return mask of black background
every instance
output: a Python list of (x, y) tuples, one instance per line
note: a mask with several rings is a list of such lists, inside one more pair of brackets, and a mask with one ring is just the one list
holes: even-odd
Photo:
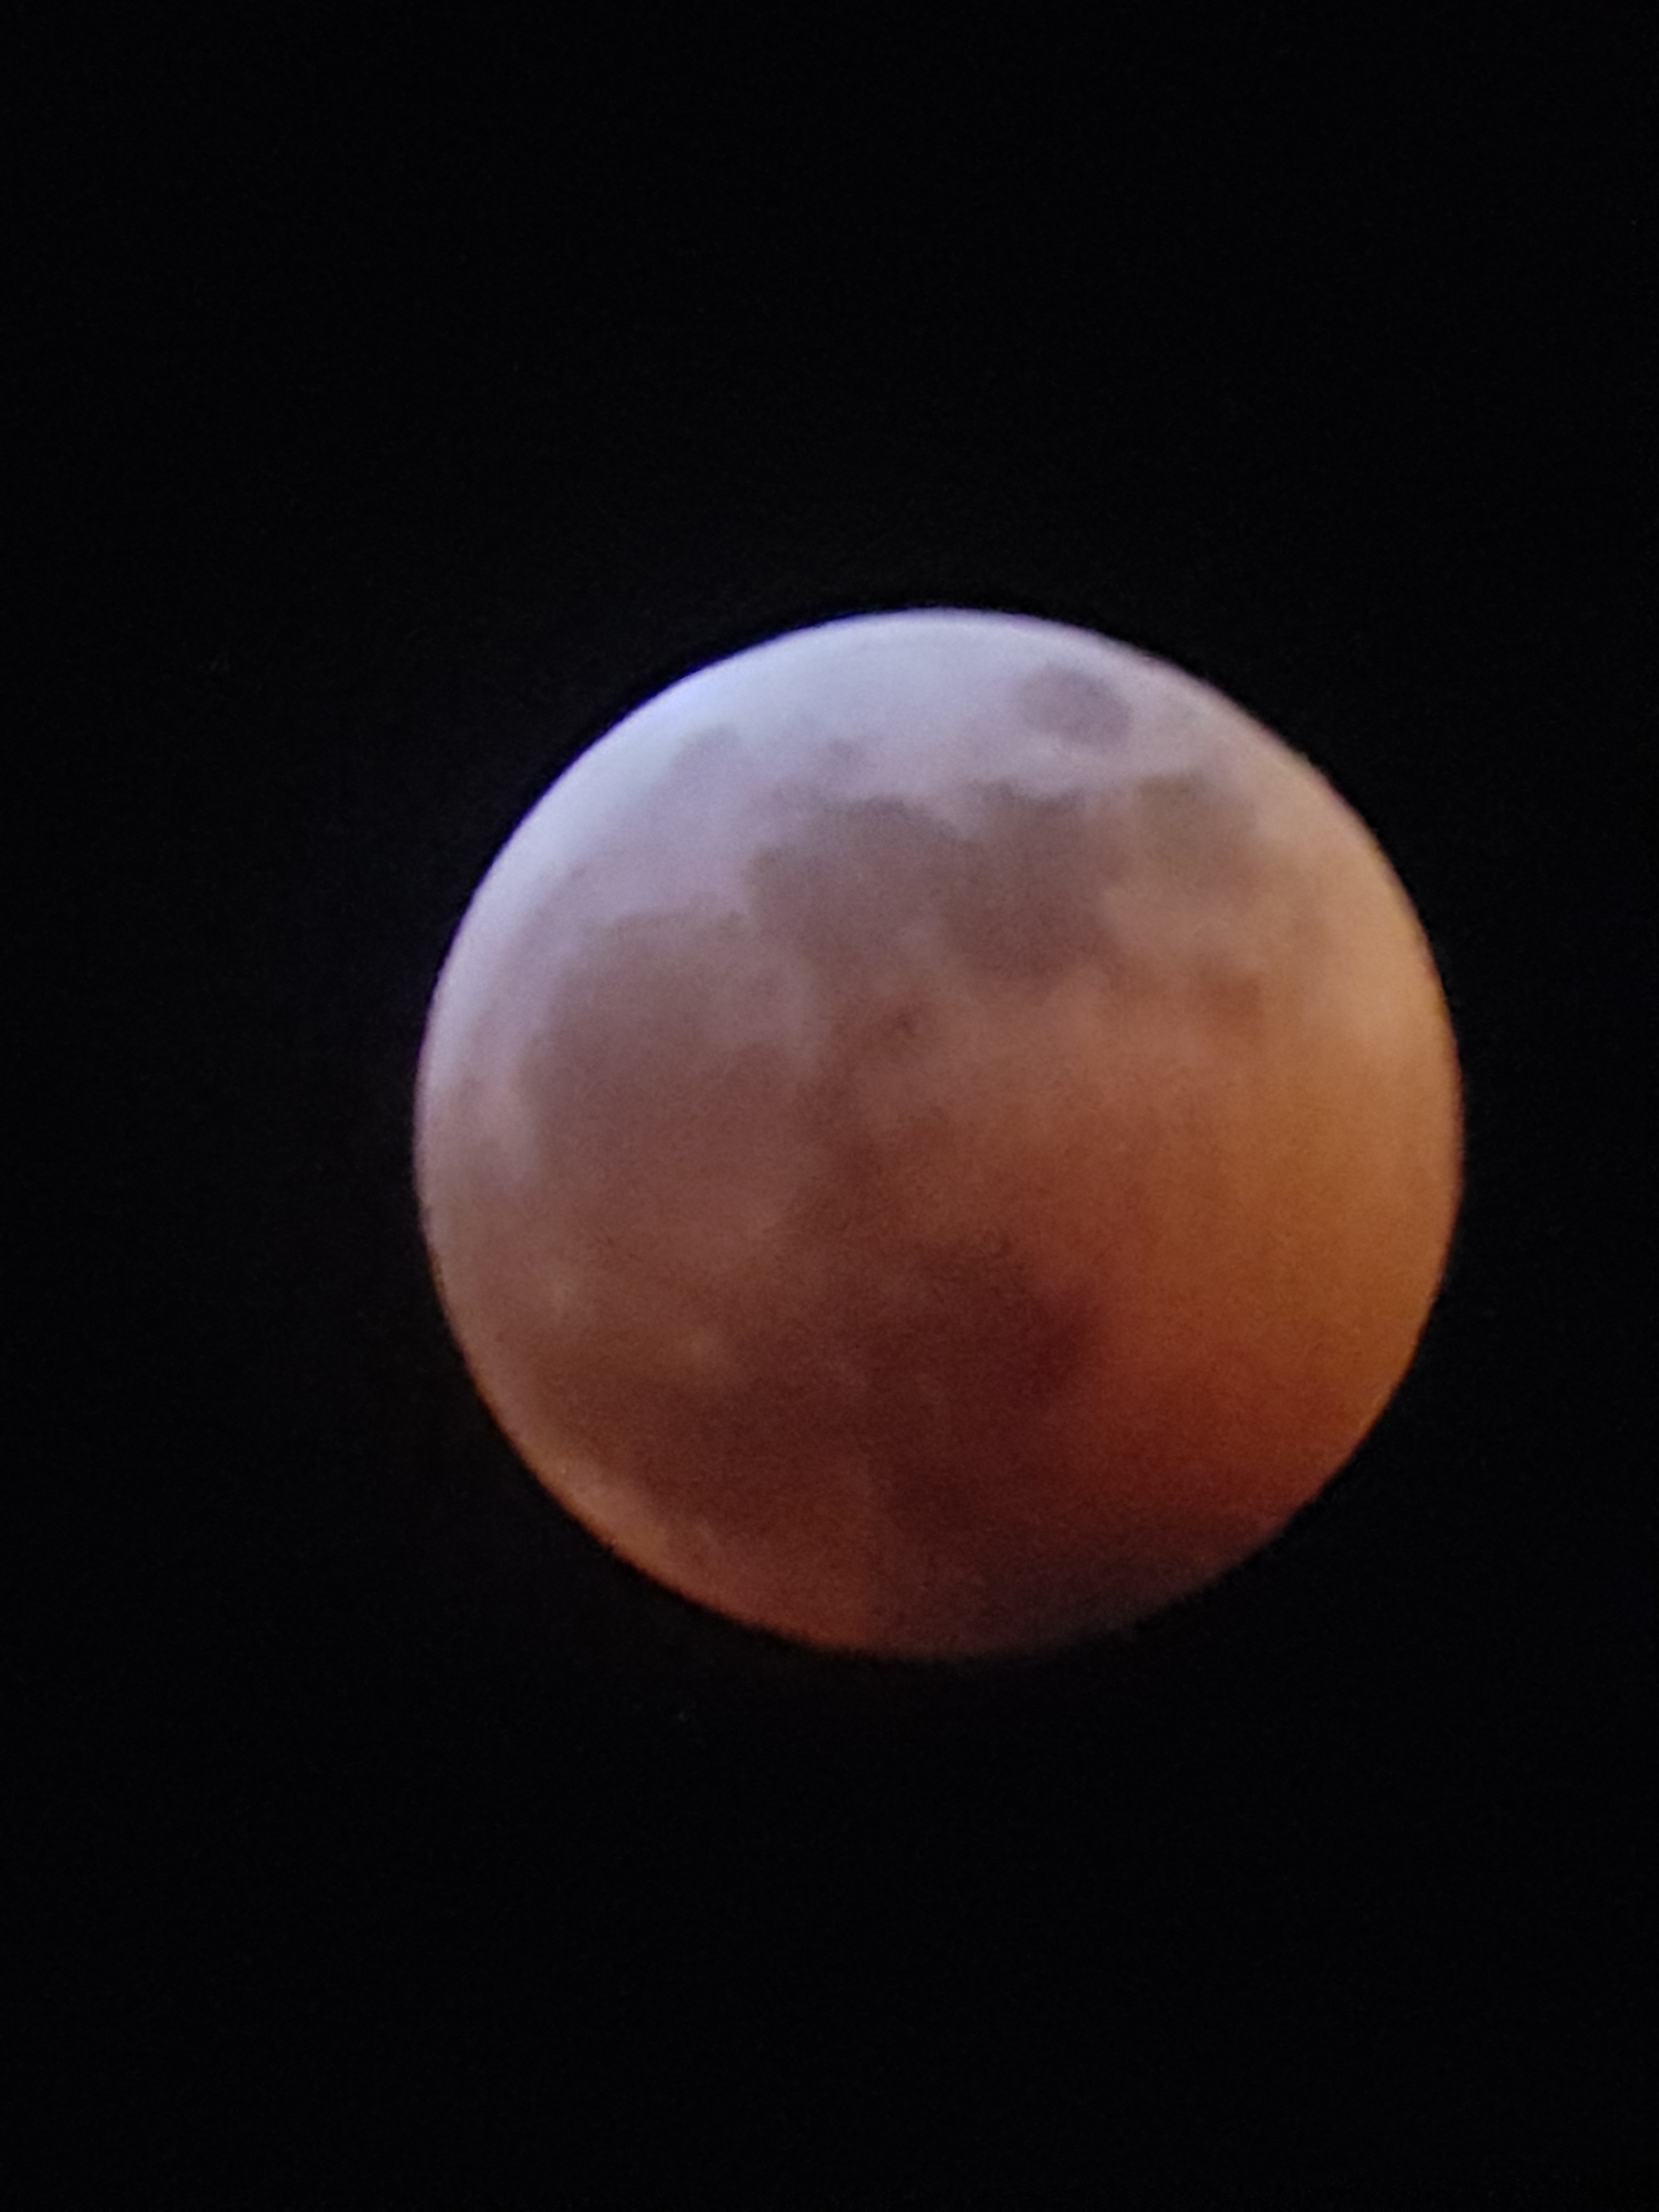
[[(1060, 50), (1033, 21), (906, 39), (823, 21), (745, 41), (623, 15), (555, 38), (232, 10), (219, 29), (57, 30), (22, 50), (20, 705), (11, 781), (27, 886), (9, 972), (23, 1046), (19, 1273), (31, 1314), (15, 1474), (24, 2066), (9, 2202), (224, 2207), (967, 2207), (1638, 2203), (1650, 2171), (1653, 1780), (1645, 1094), (1656, 936), (1640, 824), (1650, 739), (1652, 436), (1634, 336), (1652, 240), (1636, 190), (1646, 50), (1614, 21), (1576, 39), (1182, 29)], [(1329, 1493), (1262, 1559), (1133, 1638), (1022, 1665), (929, 1671), (796, 1652), (695, 1612), (603, 1554), (521, 1473), (473, 1397), (429, 1290), (409, 1180), (410, 1082), (428, 993), (467, 896), (519, 816), (574, 752), (675, 675), (777, 631), (836, 614), (927, 602), (1021, 609), (1121, 635), (1220, 685), (1313, 758), (1369, 820), (1414, 896), (1442, 965), (1468, 1082), (1467, 1197), (1446, 1290), (1396, 1404)]]

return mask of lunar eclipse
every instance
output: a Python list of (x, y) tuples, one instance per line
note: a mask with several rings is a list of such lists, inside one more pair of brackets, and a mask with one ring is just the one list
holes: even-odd
[(1025, 616), (932, 610), (849, 617), (774, 639), (684, 678), (629, 714), (562, 774), (507, 842), (465, 912), (433, 997), (416, 1089), (416, 1188), (440, 1298), (476, 1386), (525, 1463), (563, 1508), (647, 1576), (736, 1620), (817, 1646), (928, 1660), (1030, 1650), (1125, 1627), (1212, 1582), (1269, 1540), (1355, 1452), (1409, 1367), (1443, 1277), (1460, 1194), (1462, 1114), (1456, 1048), (1432, 953), (1409, 898), (1369, 830), (1310, 763), (1212, 688), (1121, 642)]

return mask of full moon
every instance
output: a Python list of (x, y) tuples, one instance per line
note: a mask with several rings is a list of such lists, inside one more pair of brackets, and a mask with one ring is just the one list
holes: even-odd
[(1042, 619), (946, 609), (850, 617), (781, 636), (673, 683), (586, 750), (523, 819), (471, 899), (434, 993), (416, 1086), (415, 1179), (439, 1297), (476, 1387), (524, 1462), (565, 1510), (647, 1576), (735, 1620), (818, 1647), (938, 1660), (1036, 1649), (1123, 1628), (1207, 1584), (1262, 1546), (1328, 1482), (1377, 1420), (1411, 1362), (1442, 1279), (1460, 1194), (1463, 1120), (1456, 1048), (1433, 957), (1410, 900), (1370, 831), (1312, 765), (1215, 690), (1127, 645)]

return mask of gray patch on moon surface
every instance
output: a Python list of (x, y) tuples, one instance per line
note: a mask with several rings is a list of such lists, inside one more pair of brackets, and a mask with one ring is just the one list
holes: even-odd
[(1154, 866), (1184, 890), (1206, 893), (1242, 889), (1255, 844), (1252, 811), (1242, 796), (1224, 786), (1213, 774), (1191, 769), (1146, 775), (1132, 787), (1142, 846)]
[(1110, 950), (1098, 895), (1110, 872), (1109, 856), (1085, 805), (1075, 799), (1033, 797), (1006, 785), (990, 785), (977, 793), (978, 836), (964, 836), (922, 806), (891, 798), (824, 804), (816, 808), (793, 839), (757, 854), (746, 872), (750, 908), (763, 933), (790, 946), (832, 990), (890, 968), (902, 946), (927, 940), (969, 974), (1009, 981), (1044, 981)]
[(1071, 667), (1057, 665), (1039, 671), (1019, 684), (1017, 696), (1023, 718), (1031, 727), (1085, 745), (1116, 746), (1127, 737), (1132, 718), (1130, 708), (1120, 693), (1107, 682)]

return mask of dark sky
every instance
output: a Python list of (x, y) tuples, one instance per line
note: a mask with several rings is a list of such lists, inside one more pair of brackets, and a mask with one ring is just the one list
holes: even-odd
[[(1543, 40), (1200, 37), (1040, 54), (1024, 25), (890, 47), (834, 21), (752, 49), (629, 21), (538, 44), (366, 18), (363, 38), (251, 9), (205, 33), (52, 33), (22, 52), (18, 482), (21, 992), (26, 1291), (17, 1591), (25, 2098), (8, 2202), (82, 2207), (941, 2209), (1636, 2204), (1651, 2166), (1653, 1889), (1649, 1047), (1656, 970), (1648, 805), (1654, 431), (1634, 336), (1654, 243), (1636, 188), (1644, 51), (1615, 28)], [(639, 700), (708, 659), (827, 616), (927, 602), (1018, 609), (1121, 636), (1218, 684), (1310, 756), (1368, 819), (1414, 896), (1442, 965), (1468, 1082), (1468, 1194), (1445, 1293), (1395, 1406), (1325, 1498), (1251, 1568), (1135, 1637), (1023, 1665), (930, 1671), (812, 1656), (704, 1617), (613, 1562), (543, 1498), (477, 1407), (430, 1291), (410, 1186), (410, 1084), (428, 996), (462, 907), (503, 838), (559, 769)]]

